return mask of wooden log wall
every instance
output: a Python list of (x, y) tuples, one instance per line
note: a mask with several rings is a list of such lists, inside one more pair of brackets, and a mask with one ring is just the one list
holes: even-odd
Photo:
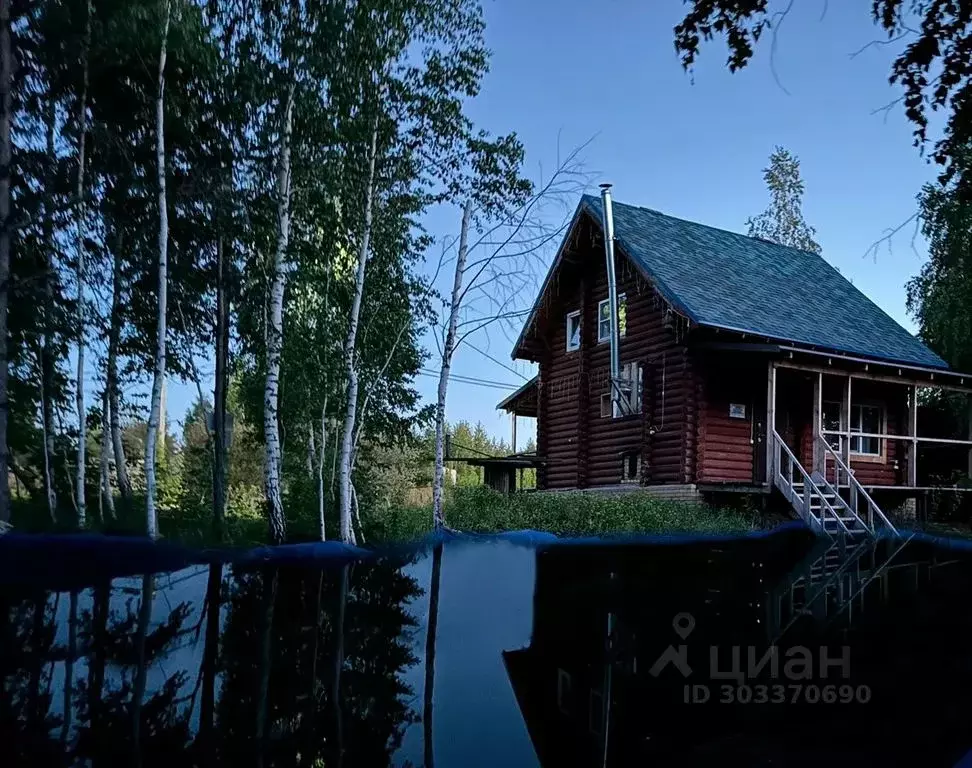
[[(602, 239), (592, 229), (573, 255), (573, 267), (561, 269), (544, 307), (544, 350), (540, 356), (541, 401), (538, 422), (538, 451), (548, 459), (539, 481), (542, 488), (577, 488), (613, 485), (622, 482), (622, 462), (625, 454), (638, 451), (642, 458), (641, 481), (646, 484), (694, 482), (696, 444), (695, 411), (697, 380), (691, 359), (682, 341), (687, 330), (684, 319), (669, 311), (667, 305), (617, 248), (618, 293), (626, 297), (626, 332), (620, 347), (621, 365), (639, 361), (642, 366), (643, 395), (642, 412), (617, 419), (601, 416), (601, 395), (610, 392), (610, 345), (597, 340), (598, 303), (608, 297)], [(566, 351), (566, 316), (572, 311), (581, 311), (581, 349)]]
[[(766, 358), (742, 354), (725, 354), (710, 354), (699, 367), (703, 374), (699, 388), (697, 474), (698, 482), (752, 483), (754, 474), (754, 416), (758, 398), (765, 400), (766, 378)], [(745, 419), (730, 417), (730, 406), (733, 402), (746, 407)]]

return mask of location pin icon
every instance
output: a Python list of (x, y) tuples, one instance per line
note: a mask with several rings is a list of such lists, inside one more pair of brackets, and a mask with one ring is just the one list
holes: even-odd
[(681, 639), (685, 640), (693, 630), (695, 625), (694, 617), (689, 613), (684, 612), (676, 615), (673, 620), (673, 626), (674, 630)]

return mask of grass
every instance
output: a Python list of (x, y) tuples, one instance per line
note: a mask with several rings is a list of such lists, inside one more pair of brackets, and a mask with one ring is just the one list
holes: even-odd
[[(664, 500), (647, 493), (634, 491), (615, 495), (588, 493), (536, 493), (502, 494), (484, 487), (456, 488), (445, 509), (448, 526), (461, 531), (487, 533), (523, 529), (545, 531), (564, 536), (581, 536), (626, 533), (728, 533), (745, 531), (760, 527), (760, 513), (749, 509), (719, 509), (699, 503)], [(402, 540), (421, 535), (429, 530), (432, 514), (430, 507), (395, 510), (384, 523), (380, 538)]]
[[(502, 494), (484, 487), (456, 488), (449, 494), (445, 511), (448, 525), (454, 529), (468, 532), (487, 533), (524, 529), (547, 531), (563, 536), (583, 536), (625, 533), (734, 533), (760, 528), (760, 513), (751, 509), (718, 509), (704, 504), (665, 500), (637, 491), (614, 495), (591, 493), (532, 493)], [(431, 506), (394, 508), (378, 511), (364, 511), (362, 516), (367, 544), (413, 540), (431, 531), (432, 515)], [(210, 514), (169, 509), (160, 511), (159, 526), (162, 537), (191, 546), (210, 546), (220, 543)], [(227, 517), (225, 542), (237, 546), (251, 547), (267, 543), (267, 523), (262, 516), (231, 517)], [(30, 532), (72, 531), (74, 526), (66, 524), (52, 526), (44, 510), (15, 502), (12, 521), (15, 530)], [(128, 513), (119, 509), (117, 519), (104, 525), (89, 521), (89, 528), (117, 535), (142, 535), (144, 531), (144, 504), (136, 502)], [(311, 541), (316, 539), (317, 529), (316, 511), (295, 509), (292, 505), (288, 510), (288, 533), (290, 541)], [(336, 531), (336, 524), (329, 521), (329, 532)]]

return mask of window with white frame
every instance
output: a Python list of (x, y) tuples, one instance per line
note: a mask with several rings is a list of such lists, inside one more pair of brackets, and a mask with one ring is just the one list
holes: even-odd
[(579, 349), (581, 345), (581, 315), (579, 311), (575, 311), (568, 314), (566, 318), (566, 351), (572, 351)]
[[(610, 318), (610, 299), (605, 299), (599, 302), (598, 309), (598, 342), (606, 342), (610, 340), (611, 333)], [(626, 295), (622, 293), (618, 295), (618, 329), (619, 337), (624, 338), (626, 331)]]
[(878, 456), (882, 455), (882, 442), (880, 438), (864, 436), (855, 437), (852, 433), (879, 434), (883, 433), (883, 409), (879, 404), (852, 404), (850, 430), (852, 434), (850, 445), (851, 452), (863, 455)]
[[(643, 382), (643, 375), (641, 363), (633, 362), (621, 366), (618, 384), (619, 391), (618, 395), (620, 416), (625, 416), (639, 414), (641, 410)], [(600, 403), (600, 417), (605, 418), (613, 416), (610, 385), (608, 391), (601, 394)]]
[[(883, 434), (885, 423), (885, 411), (881, 404), (864, 402), (860, 403), (852, 403), (850, 411), (850, 452), (861, 456), (883, 456), (883, 441), (878, 437), (868, 436), (868, 434)], [(844, 423), (842, 403), (834, 401), (824, 401), (822, 419), (824, 431), (844, 431)], [(826, 435), (828, 442), (836, 450), (841, 450), (841, 437), (837, 435)]]
[(642, 366), (637, 361), (623, 365), (621, 369), (620, 394), (621, 415), (640, 414), (641, 406), (642, 384)]

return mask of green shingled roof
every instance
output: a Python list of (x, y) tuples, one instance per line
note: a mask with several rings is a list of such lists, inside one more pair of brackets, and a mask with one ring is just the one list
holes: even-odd
[[(946, 363), (875, 304), (819, 255), (672, 217), (653, 210), (613, 202), (615, 240), (668, 302), (697, 323), (872, 358), (928, 367), (947, 368)], [(587, 209), (600, 223), (602, 206), (600, 197), (584, 195), (578, 209)]]

